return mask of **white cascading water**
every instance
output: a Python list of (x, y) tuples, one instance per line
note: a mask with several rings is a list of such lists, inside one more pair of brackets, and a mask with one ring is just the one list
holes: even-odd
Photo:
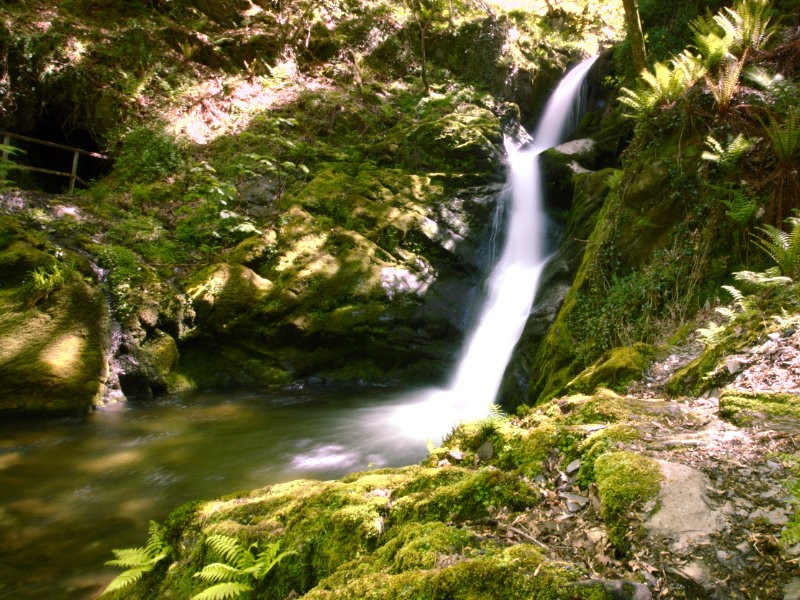
[(562, 142), (576, 127), (583, 110), (582, 94), (583, 80), (597, 57), (593, 57), (579, 64), (566, 74), (548, 101), (530, 147), (520, 151), (509, 139), (506, 143), (510, 166), (508, 228), (503, 251), (488, 280), (486, 299), (474, 329), (471, 333), (449, 387), (415, 394), (413, 400), (392, 410), (392, 424), (411, 436), (417, 437), (421, 434), (430, 439), (441, 438), (455, 423), (486, 416), (494, 402), (509, 360), (529, 315), (541, 273), (546, 262), (546, 218), (541, 205), (542, 192), (538, 156), (541, 152)]

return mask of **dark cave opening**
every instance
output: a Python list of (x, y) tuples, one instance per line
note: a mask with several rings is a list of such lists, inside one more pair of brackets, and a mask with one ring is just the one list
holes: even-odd
[[(63, 193), (68, 191), (75, 153), (71, 148), (82, 150), (78, 154), (76, 174), (75, 189), (85, 188), (86, 184), (103, 176), (109, 171), (111, 164), (110, 160), (93, 156), (104, 154), (96, 140), (88, 130), (78, 127), (67, 130), (62, 119), (44, 113), (32, 129), (23, 132), (8, 131), (11, 135), (8, 144), (23, 151), (8, 158), (21, 167), (28, 167), (63, 173), (59, 175), (21, 168), (12, 170), (7, 177), (16, 185), (27, 188), (33, 188), (52, 193)], [(30, 138), (65, 147), (57, 147), (15, 137), (15, 134), (26, 138)]]

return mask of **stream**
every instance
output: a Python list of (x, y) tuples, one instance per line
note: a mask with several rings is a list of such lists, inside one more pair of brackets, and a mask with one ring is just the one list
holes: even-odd
[(0, 423), (0, 598), (92, 598), (120, 570), (102, 567), (113, 549), (145, 544), (148, 519), (160, 520), (184, 501), (207, 498), (298, 478), (332, 479), (351, 471), (416, 463), (426, 455), (426, 442), (399, 421), (395, 433), (387, 434), (387, 420), (412, 414), (413, 395), (386, 391), (331, 392), (319, 389), (310, 391), (196, 393), (141, 403), (120, 403), (93, 412), (87, 417)]

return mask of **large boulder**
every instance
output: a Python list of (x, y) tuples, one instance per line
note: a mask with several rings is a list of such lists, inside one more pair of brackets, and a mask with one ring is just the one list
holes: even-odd
[(0, 224), (0, 413), (29, 413), (61, 414), (86, 412), (102, 393), (107, 372), (104, 348), (109, 320), (104, 296), (97, 289), (88, 284), (74, 263), (64, 261), (74, 257), (65, 256), (58, 258), (46, 251), (46, 245), (16, 226), (12, 220), (5, 218)]

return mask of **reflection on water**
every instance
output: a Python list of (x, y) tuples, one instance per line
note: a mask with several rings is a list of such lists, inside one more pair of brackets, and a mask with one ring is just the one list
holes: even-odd
[(452, 428), (462, 407), (448, 399), (446, 393), (433, 391), (402, 394), (383, 392), (333, 393), (312, 392), (251, 393), (205, 393), (138, 404), (120, 404), (94, 412), (87, 417), (38, 422), (0, 423), (0, 570), (0, 597), (39, 598), (91, 598), (119, 571), (101, 566), (111, 555), (111, 549), (145, 544), (148, 519), (161, 520), (180, 503), (299, 478), (334, 478), (351, 471), (414, 463), (424, 458), (427, 439), (437, 441)]

